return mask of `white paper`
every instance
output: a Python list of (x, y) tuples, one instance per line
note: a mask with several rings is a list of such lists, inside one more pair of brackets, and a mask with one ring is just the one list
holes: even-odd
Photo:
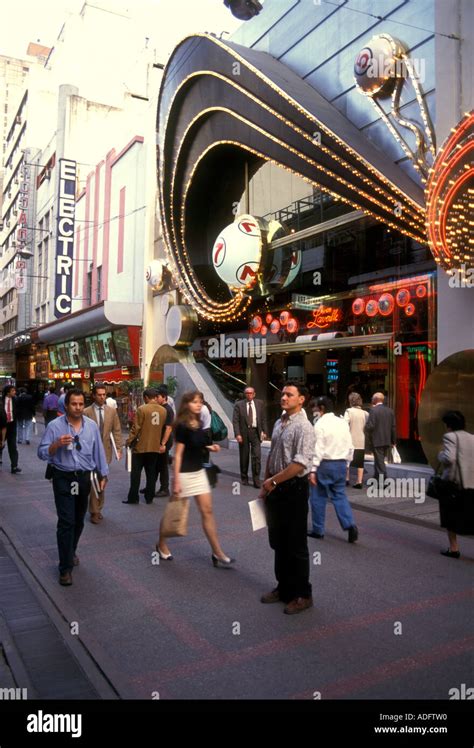
[(131, 472), (132, 466), (132, 451), (129, 446), (126, 449), (126, 456), (125, 465), (127, 472)]
[(110, 436), (110, 438), (114, 454), (118, 462), (119, 459), (119, 454), (116, 445), (114, 437), (111, 431)]
[(267, 526), (265, 512), (265, 505), (263, 499), (259, 498), (248, 502), (252, 524), (252, 528), (254, 532)]
[(92, 487), (97, 497), (101, 493), (98, 479), (97, 474), (95, 471), (91, 471), (91, 479)]

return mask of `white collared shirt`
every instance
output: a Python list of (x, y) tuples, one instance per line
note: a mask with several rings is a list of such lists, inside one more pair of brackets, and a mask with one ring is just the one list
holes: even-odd
[(257, 417), (255, 404), (253, 400), (252, 401), (248, 401), (247, 400), (245, 404), (246, 408), (246, 419), (247, 421), (248, 408), (249, 402), (250, 402), (251, 407), (252, 419), (252, 428), (257, 428)]
[(313, 461), (313, 467), (317, 468), (320, 464), (322, 460), (342, 460), (351, 461), (353, 454), (353, 446), (348, 423), (342, 418), (337, 417), (334, 413), (324, 413), (318, 420), (314, 427), (316, 441), (315, 448), (315, 453)]

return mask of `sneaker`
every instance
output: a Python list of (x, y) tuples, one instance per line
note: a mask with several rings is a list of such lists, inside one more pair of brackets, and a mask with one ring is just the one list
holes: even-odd
[(313, 605), (313, 597), (298, 597), (291, 601), (284, 609), (284, 613), (290, 615), (297, 614), (302, 612), (312, 607)]
[(355, 526), (353, 526), (348, 529), (348, 541), (349, 543), (353, 543), (357, 541), (358, 537), (358, 528)]
[(261, 603), (268, 604), (276, 603), (281, 601), (280, 595), (278, 589), (275, 589), (270, 592), (263, 594), (260, 599)]
[(309, 537), (317, 539), (324, 539), (324, 534), (320, 534), (316, 532), (312, 531), (311, 532), (307, 532), (307, 537)]

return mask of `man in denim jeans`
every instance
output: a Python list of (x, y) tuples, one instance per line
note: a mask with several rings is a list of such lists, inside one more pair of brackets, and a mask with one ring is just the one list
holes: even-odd
[(289, 382), (282, 390), (281, 405), (284, 413), (274, 426), (265, 477), (260, 496), (265, 502), (270, 546), (275, 551), (275, 574), (278, 584), (276, 588), (260, 597), (262, 603), (285, 602), (284, 613), (290, 615), (303, 612), (313, 606), (312, 589), (309, 579), (310, 567), (306, 533), (307, 529), (308, 499), (309, 491), (308, 474), (311, 469), (314, 450), (314, 435), (313, 428), (302, 409), (307, 395), (307, 389), (296, 383)]
[(75, 551), (84, 526), (84, 517), (86, 513), (91, 486), (91, 473), (95, 473), (98, 481), (97, 487), (100, 492), (104, 490), (109, 470), (98, 426), (93, 420), (83, 415), (84, 407), (84, 394), (80, 389), (69, 389), (65, 398), (66, 415), (58, 417), (49, 423), (38, 448), (38, 457), (50, 463), (52, 467), (53, 490), (58, 518), (57, 529), (57, 540), (59, 556), (59, 584), (66, 586), (72, 585), (72, 568), (80, 563)]
[(312, 531), (308, 533), (309, 537), (320, 539), (324, 538), (325, 517), (327, 498), (332, 499), (337, 517), (343, 530), (348, 532), (348, 541), (352, 543), (358, 539), (358, 530), (355, 525), (351, 507), (345, 491), (346, 469), (353, 457), (353, 446), (348, 423), (334, 414), (334, 406), (332, 400), (327, 397), (319, 397), (316, 403), (320, 416), (314, 427), (316, 441), (312, 472), (310, 476), (311, 488)]

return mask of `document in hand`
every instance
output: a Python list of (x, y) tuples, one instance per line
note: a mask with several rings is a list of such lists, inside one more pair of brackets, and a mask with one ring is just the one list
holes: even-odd
[(101, 493), (99, 483), (99, 479), (97, 474), (96, 471), (91, 471), (91, 481), (92, 487), (97, 497)]
[(112, 431), (110, 434), (110, 438), (114, 455), (117, 460), (119, 460), (119, 454), (117, 449), (115, 440)]
[(267, 526), (265, 511), (265, 505), (263, 499), (256, 499), (248, 502), (252, 524), (252, 528), (254, 532)]
[(125, 464), (126, 470), (127, 472), (131, 472), (132, 466), (132, 451), (129, 446), (126, 449), (126, 455)]

